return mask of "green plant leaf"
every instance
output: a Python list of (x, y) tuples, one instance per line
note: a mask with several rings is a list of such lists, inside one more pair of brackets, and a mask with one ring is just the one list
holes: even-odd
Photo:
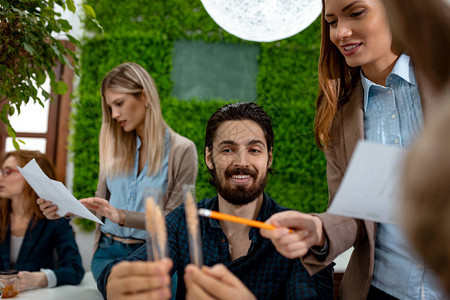
[(64, 19), (59, 19), (58, 22), (58, 24), (62, 30), (66, 32), (72, 29), (72, 27), (68, 21)]
[(69, 34), (66, 34), (66, 35), (70, 41), (70, 42), (74, 44), (75, 46), (80, 47), (81, 44), (76, 38)]
[(53, 84), (55, 85), (52, 85), (53, 92), (56, 94), (61, 95), (66, 93), (68, 89), (68, 87), (66, 83), (62, 81), (58, 81)]
[(86, 14), (86, 15), (90, 16), (90, 17), (95, 19), (96, 17), (95, 11), (94, 10), (91, 6), (87, 4), (83, 4), (84, 11)]
[(14, 107), (12, 106), (10, 106), (8, 110), (8, 115), (10, 116), (14, 115), (15, 111)]
[(75, 13), (76, 9), (75, 5), (74, 4), (73, 0), (66, 0), (66, 2), (68, 10), (72, 12), (73, 13)]
[(36, 83), (39, 87), (40, 86), (44, 84), (45, 82), (46, 77), (45, 72), (37, 72), (36, 75), (36, 79), (35, 77)]
[(97, 26), (101, 31), (103, 33), (104, 33), (104, 29), (103, 28), (97, 20), (98, 19), (92, 19), (92, 20)]
[(54, 73), (53, 69), (49, 68), (51, 69), (48, 71), (49, 78), (50, 76), (51, 81), (55, 81), (56, 79), (55, 73)]
[(26, 49), (29, 53), (30, 51), (30, 54), (35, 54), (35, 49), (30, 45), (31, 44), (25, 43), (24, 44), (25, 51)]
[(51, 47), (58, 58), (61, 56), (61, 53), (57, 46), (57, 45), (52, 44)]
[(20, 147), (16, 140), (15, 136), (12, 140), (14, 148), (16, 149), (14, 150), (20, 150)]
[[(17, 102), (19, 103), (15, 103), (18, 116), (19, 114), (20, 116), (21, 111), (20, 107), (22, 103), (22, 102)], [(25, 98), (23, 99), (27, 99), (23, 101), (23, 103), (27, 104), (28, 103), (28, 99), (30, 98)]]
[(72, 70), (74, 70), (74, 68), (68, 59), (66, 55), (64, 55), (63, 58), (66, 65)]
[(16, 133), (15, 131), (11, 126), (7, 126), (8, 135), (14, 139), (16, 138)]
[(51, 96), (47, 91), (46, 91), (42, 89), (42, 91), (41, 89), (42, 94), (46, 100), (52, 97)]
[(4, 0), (1, 0), (0, 2), (0, 6), (2, 6), (5, 10), (9, 8), (9, 6), (8, 1)]

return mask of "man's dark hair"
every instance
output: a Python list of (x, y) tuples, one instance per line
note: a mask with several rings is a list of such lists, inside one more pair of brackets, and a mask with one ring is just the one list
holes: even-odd
[[(230, 103), (218, 109), (210, 118), (207, 124), (205, 138), (205, 156), (207, 147), (211, 153), (213, 149), (213, 141), (216, 136), (217, 129), (222, 123), (227, 121), (248, 120), (256, 122), (262, 128), (266, 141), (268, 152), (272, 151), (274, 139), (273, 130), (271, 120), (268, 114), (259, 106), (253, 102), (246, 102), (242, 103)], [(214, 170), (208, 169), (213, 178), (209, 181), (213, 185), (215, 185), (215, 175)], [(272, 168), (269, 168), (269, 172), (271, 172)]]

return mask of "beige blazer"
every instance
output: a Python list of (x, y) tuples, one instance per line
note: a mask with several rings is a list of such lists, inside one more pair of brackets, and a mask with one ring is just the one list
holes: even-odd
[[(376, 223), (362, 220), (323, 213), (318, 215), (322, 220), (325, 232), (329, 242), (329, 253), (323, 261), (319, 261), (312, 253), (306, 254), (302, 259), (303, 263), (310, 274), (314, 274), (333, 262), (337, 256), (353, 246), (353, 253), (343, 277), (339, 291), (339, 299), (354, 300), (366, 299), (372, 279), (374, 263), (374, 255), (376, 232)], [(327, 176), (330, 204), (335, 195), (346, 170), (355, 147), (358, 140), (364, 139), (363, 89), (360, 82), (347, 101), (339, 107), (336, 115), (333, 121), (330, 135), (332, 143), (325, 152), (327, 163)], [(426, 113), (429, 109), (431, 96), (431, 90), (428, 84), (416, 72), (416, 76), (418, 80), (422, 106), (426, 120)]]
[[(195, 144), (190, 140), (178, 134), (170, 129), (171, 139), (171, 146), (168, 163), (168, 176), (167, 191), (163, 198), (163, 202), (166, 215), (180, 205), (183, 201), (183, 197), (182, 188), (184, 184), (195, 185), (198, 169), (198, 157)], [(145, 224), (144, 213), (131, 211), (125, 211), (126, 219), (124, 227), (128, 227), (141, 229), (145, 229)], [(107, 187), (105, 178), (99, 178), (97, 189), (95, 196), (109, 200), (110, 193)], [(99, 224), (97, 224), (94, 242), (94, 253), (97, 248), (101, 233)], [(96, 215), (101, 219), (103, 217)]]

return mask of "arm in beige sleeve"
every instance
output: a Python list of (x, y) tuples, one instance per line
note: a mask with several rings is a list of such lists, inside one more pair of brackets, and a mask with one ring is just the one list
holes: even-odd
[[(183, 193), (182, 188), (184, 184), (195, 185), (197, 175), (198, 161), (197, 151), (194, 143), (190, 141), (182, 147), (172, 149), (173, 153), (173, 161), (172, 165), (173, 170), (169, 170), (169, 172), (174, 172), (172, 186), (168, 187), (167, 194), (168, 196), (163, 198), (166, 200), (164, 210), (166, 216), (169, 213), (183, 202)], [(121, 226), (141, 229), (145, 229), (145, 214), (141, 212), (128, 211), (122, 210), (125, 214), (125, 222)]]
[(168, 187), (167, 196), (165, 199), (165, 215), (166, 215), (183, 203), (184, 196), (183, 193), (183, 185), (195, 185), (198, 171), (198, 158), (196, 146), (191, 140), (185, 140), (184, 144), (177, 149), (174, 149), (173, 166), (172, 184)]
[[(323, 230), (329, 246), (327, 255), (320, 258), (320, 259), (310, 251), (302, 258), (302, 263), (311, 275), (318, 272), (333, 262), (336, 257), (354, 245), (357, 241), (364, 230), (364, 226), (363, 222), (352, 218), (325, 213), (316, 215), (321, 219), (323, 226)], [(327, 165), (327, 180), (329, 192), (329, 204), (331, 203), (343, 178), (345, 166), (343, 167), (339, 166), (331, 151), (326, 151)]]

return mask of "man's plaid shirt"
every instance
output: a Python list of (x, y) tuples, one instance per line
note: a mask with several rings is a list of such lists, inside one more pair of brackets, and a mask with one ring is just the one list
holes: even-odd
[[(231, 261), (228, 240), (217, 220), (200, 217), (200, 224), (203, 248), (204, 264), (210, 266), (221, 262), (242, 281), (258, 299), (333, 299), (333, 290), (332, 265), (313, 276), (309, 275), (299, 259), (288, 259), (277, 252), (271, 241), (262, 237), (259, 233), (259, 229), (251, 228), (249, 234), (251, 245), (247, 255)], [(172, 273), (178, 272), (177, 294), (176, 299), (185, 299), (186, 292), (183, 278), (185, 266), (190, 263), (188, 235), (183, 204), (166, 217), (170, 255), (174, 263)], [(107, 278), (113, 265), (122, 260), (147, 260), (147, 252), (145, 244), (129, 257), (117, 259), (107, 266), (98, 279), (99, 290), (105, 295), (105, 289)], [(272, 199), (264, 193), (264, 199), (257, 220), (265, 221), (273, 214), (287, 209), (279, 205)], [(218, 211), (218, 200), (217, 196), (211, 199), (205, 199), (198, 203), (198, 207)]]

